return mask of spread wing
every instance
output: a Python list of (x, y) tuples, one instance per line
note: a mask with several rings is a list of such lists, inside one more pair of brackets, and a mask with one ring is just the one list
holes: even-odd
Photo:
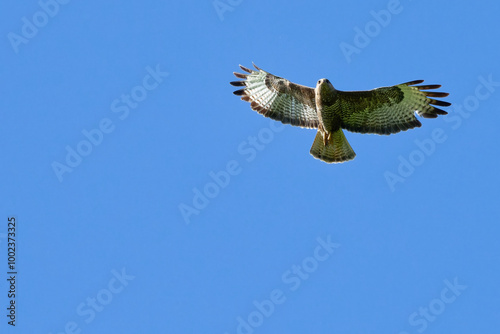
[(240, 65), (241, 69), (250, 74), (242, 74), (234, 72), (235, 76), (245, 80), (230, 82), (234, 86), (245, 86), (245, 88), (235, 91), (234, 95), (240, 95), (241, 99), (251, 103), (251, 108), (256, 111), (265, 116), (283, 123), (308, 128), (318, 128), (319, 121), (316, 110), (315, 99), (315, 92), (313, 88), (295, 84), (287, 80), (269, 73), (261, 69), (254, 65), (257, 71), (249, 69)]
[(441, 85), (429, 85), (413, 86), (423, 82), (423, 80), (418, 80), (390, 87), (384, 87), (375, 89), (370, 91), (346, 92), (338, 91), (338, 95), (340, 106), (342, 127), (353, 132), (383, 134), (391, 134), (421, 126), (420, 121), (415, 117), (415, 112), (420, 116), (426, 118), (435, 118), (439, 115), (446, 115), (447, 112), (434, 106), (450, 106), (450, 103), (433, 99), (431, 97), (447, 97), (449, 93), (423, 91), (430, 89), (435, 89), (441, 87)]

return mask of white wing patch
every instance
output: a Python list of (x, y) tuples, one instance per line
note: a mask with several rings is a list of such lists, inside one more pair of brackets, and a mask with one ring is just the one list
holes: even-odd
[(245, 86), (246, 88), (235, 91), (235, 95), (240, 95), (242, 99), (251, 103), (251, 108), (263, 115), (286, 124), (308, 128), (317, 128), (319, 124), (314, 98), (315, 94), (313, 88), (295, 84), (285, 79), (273, 75), (261, 69), (254, 65), (258, 71), (248, 69), (240, 65), (241, 69), (249, 73), (247, 74), (234, 73), (236, 77), (246, 80), (231, 82), (232, 86)]

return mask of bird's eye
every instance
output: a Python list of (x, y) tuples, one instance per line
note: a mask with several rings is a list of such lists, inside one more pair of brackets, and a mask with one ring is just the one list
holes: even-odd
[(326, 81), (325, 79), (326, 83), (330, 83), (330, 82), (327, 78)]

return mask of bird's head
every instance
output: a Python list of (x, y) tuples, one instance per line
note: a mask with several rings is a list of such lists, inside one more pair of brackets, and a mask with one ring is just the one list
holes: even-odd
[(323, 79), (318, 80), (317, 85), (317, 87), (324, 87), (322, 86), (329, 87), (330, 89), (334, 89), (333, 85), (331, 83), (328, 79), (323, 78)]
[(327, 79), (321, 79), (317, 81), (316, 92), (319, 93), (330, 93), (334, 91), (335, 90), (333, 86), (329, 80)]

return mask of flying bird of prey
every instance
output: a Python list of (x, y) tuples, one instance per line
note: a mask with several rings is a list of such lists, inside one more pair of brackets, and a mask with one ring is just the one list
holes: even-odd
[(233, 73), (244, 81), (232, 81), (230, 85), (246, 87), (233, 93), (243, 100), (251, 103), (251, 108), (265, 116), (283, 123), (318, 130), (310, 152), (316, 158), (329, 163), (339, 163), (354, 159), (355, 153), (348, 142), (342, 129), (353, 132), (386, 135), (422, 126), (416, 117), (415, 112), (423, 118), (435, 118), (439, 115), (446, 115), (447, 112), (434, 106), (450, 106), (450, 103), (433, 99), (449, 96), (449, 93), (424, 91), (438, 88), (442, 85), (420, 85), (424, 80), (417, 80), (389, 87), (382, 87), (367, 91), (344, 91), (336, 90), (328, 79), (320, 79), (314, 88), (299, 85), (265, 71), (254, 65), (255, 71), (240, 65), (240, 68), (249, 74)]

